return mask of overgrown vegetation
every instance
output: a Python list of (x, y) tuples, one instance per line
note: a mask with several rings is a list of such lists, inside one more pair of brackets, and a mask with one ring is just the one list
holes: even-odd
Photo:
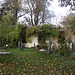
[(39, 45), (45, 48), (47, 47), (46, 40), (50, 39), (50, 37), (54, 37), (52, 38), (57, 37), (58, 37), (58, 29), (55, 25), (49, 24), (45, 24), (41, 26), (38, 26), (28, 27), (26, 31), (26, 39), (29, 43), (34, 36), (38, 36)]
[(31, 40), (34, 36), (38, 36), (38, 39), (41, 46), (46, 46), (43, 44), (46, 44), (45, 40), (46, 42), (46, 38), (47, 39), (51, 37), (57, 37), (58, 33), (58, 29), (55, 25), (49, 24), (45, 24), (41, 26), (37, 26), (27, 27), (19, 23), (14, 24), (16, 23), (14, 23), (14, 19), (13, 16), (14, 18), (12, 11), (8, 11), (10, 12), (5, 16), (2, 18), (2, 20), (0, 28), (0, 33), (1, 31), (0, 36), (2, 45), (5, 46), (7, 44), (9, 44), (9, 47), (17, 47), (18, 42), (21, 40), (22, 37), (22, 41), (23, 43), (27, 42), (31, 42)]
[(72, 29), (72, 31), (75, 36), (75, 17), (74, 17), (70, 20), (70, 24)]
[[(0, 36), (1, 39), (0, 39), (2, 43), (2, 44), (4, 47), (7, 43), (9, 46), (10, 47), (17, 47), (18, 41), (20, 41), (21, 37), (24, 41), (25, 39), (25, 30), (23, 25), (19, 23), (16, 23), (16, 25), (13, 24), (14, 21), (12, 20), (13, 16), (12, 17), (13, 14), (10, 10), (8, 14), (9, 15), (4, 16), (2, 19), (1, 25), (0, 28), (0, 33), (1, 31)], [(23, 32), (23, 30), (24, 30), (24, 31)]]
[(71, 51), (69, 47), (68, 45), (67, 47), (67, 42), (69, 41), (66, 40), (65, 31), (59, 31), (58, 41), (59, 45), (60, 43), (59, 50), (60, 55), (66, 56), (64, 55), (69, 56), (71, 55)]

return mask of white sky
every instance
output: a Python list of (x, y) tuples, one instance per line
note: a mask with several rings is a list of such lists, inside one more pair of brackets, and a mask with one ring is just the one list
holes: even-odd
[[(53, 2), (51, 2), (51, 6), (49, 8), (50, 11), (53, 11), (56, 17), (54, 17), (51, 19), (51, 23), (56, 25), (59, 24), (60, 21), (64, 19), (63, 18), (69, 14), (71, 12), (69, 11), (70, 9), (69, 5), (68, 7), (60, 7), (58, 1), (59, 0), (53, 0)], [(19, 20), (23, 20), (23, 16), (22, 18)], [(0, 0), (0, 1), (4, 1), (2, 0)], [(74, 13), (75, 13), (75, 12), (74, 11)]]
[(59, 24), (60, 21), (63, 20), (64, 17), (68, 15), (69, 15), (70, 11), (68, 10), (70, 10), (70, 6), (66, 7), (60, 7), (58, 1), (59, 0), (53, 0), (53, 2), (51, 2), (51, 7), (49, 8), (50, 12), (51, 10), (55, 12), (54, 13), (56, 17), (52, 18), (52, 22), (51, 23), (56, 25)]
[(2, 2), (4, 0), (0, 0)]
[[(56, 25), (60, 23), (61, 20), (64, 20), (62, 19), (70, 13), (69, 9), (70, 11), (70, 7), (69, 6), (67, 7), (60, 7), (58, 1), (59, 0), (53, 0), (51, 3), (50, 1), (51, 5), (49, 8), (50, 11), (53, 11), (56, 17), (51, 18), (51, 22), (49, 20), (47, 21), (51, 23)], [(23, 22), (23, 18), (18, 19), (21, 21), (22, 20)]]

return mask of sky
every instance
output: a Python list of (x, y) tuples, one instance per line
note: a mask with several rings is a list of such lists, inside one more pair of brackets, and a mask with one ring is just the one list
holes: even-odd
[[(52, 17), (50, 23), (53, 24), (57, 25), (61, 23), (59, 22), (62, 21), (64, 17), (67, 17), (65, 16), (70, 15), (68, 14), (72, 12), (71, 10), (70, 12), (70, 6), (66, 7), (60, 7), (58, 1), (59, 0), (54, 0), (51, 2), (51, 6), (49, 8), (50, 11), (54, 12), (55, 16), (56, 17)], [(23, 20), (23, 17), (19, 19), (20, 21)], [(0, 0), (0, 1), (4, 1), (2, 0)], [(74, 13), (75, 13), (75, 11), (73, 12)]]
[[(4, 0), (0, 0), (2, 3), (3, 1)], [(0, 2), (0, 4), (1, 4), (1, 3)]]
[(60, 7), (59, 5), (61, 4), (57, 2), (59, 1), (57, 0), (53, 0), (53, 2), (51, 2), (51, 7), (49, 8), (50, 12), (52, 10), (55, 14), (55, 18), (54, 16), (51, 20), (51, 23), (57, 25), (61, 25), (60, 22), (64, 20), (62, 19), (67, 16), (71, 13), (75, 13), (75, 11), (70, 10), (70, 6), (64, 7)]
[(55, 15), (56, 16), (51, 19), (51, 23), (56, 25), (60, 24), (60, 20), (61, 22), (65, 16), (66, 18), (67, 14), (68, 16), (70, 12), (71, 14), (70, 7), (71, 6), (65, 7), (60, 7), (58, 1), (59, 0), (53, 0), (53, 2), (51, 2), (51, 6), (50, 6), (49, 10), (54, 12)]
[[(53, 0), (51, 3), (50, 1), (51, 5), (49, 8), (50, 12), (51, 10), (55, 15), (55, 17), (52, 17), (51, 20), (46, 21), (49, 22), (52, 24), (56, 25), (60, 24), (60, 21), (63, 20), (64, 17), (68, 15), (69, 15), (70, 11), (69, 12), (70, 8), (69, 6), (67, 7), (60, 7), (58, 1), (59, 0)], [(21, 20), (23, 20), (23, 18), (18, 19)]]
[[(49, 10), (55, 14), (55, 17), (51, 17), (51, 18), (52, 19), (47, 21), (50, 22), (52, 24), (57, 25), (61, 25), (60, 22), (61, 20), (62, 22), (63, 18), (67, 16), (67, 14), (68, 16), (70, 12), (71, 14), (70, 7), (71, 6), (65, 7), (60, 7), (58, 1), (59, 0), (53, 0), (51, 3), (50, 1), (51, 5), (49, 8)], [(18, 19), (21, 20), (23, 20), (23, 18)]]

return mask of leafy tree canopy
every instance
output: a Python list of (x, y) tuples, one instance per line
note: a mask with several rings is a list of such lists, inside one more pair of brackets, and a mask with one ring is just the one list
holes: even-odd
[[(15, 24), (17, 25), (13, 25), (12, 21), (13, 15), (12, 17), (12, 12), (10, 10), (9, 13), (5, 16), (2, 18), (2, 20), (0, 28), (0, 35), (3, 45), (6, 45), (4, 44), (9, 43), (10, 48), (12, 45), (12, 48), (14, 44), (15, 45), (19, 42), (21, 38), (24, 38), (25, 40), (25, 36), (22, 35), (25, 35), (21, 33), (26, 33), (24, 31), (26, 30), (22, 28), (24, 28), (24, 26), (22, 24), (18, 23)], [(22, 29), (23, 29), (23, 30), (22, 31)]]

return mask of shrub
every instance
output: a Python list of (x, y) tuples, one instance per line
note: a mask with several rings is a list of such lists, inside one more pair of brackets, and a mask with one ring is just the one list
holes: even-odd
[(74, 60), (75, 62), (75, 56), (72, 56), (72, 60)]
[(60, 55), (64, 56), (66, 52), (65, 49), (65, 47), (61, 47), (60, 49), (59, 47), (59, 51)]
[(71, 56), (71, 50), (67, 50), (66, 52), (66, 56)]
[(39, 44), (39, 48), (42, 49), (47, 49), (48, 48), (47, 43), (42, 43), (44, 44)]
[(71, 55), (71, 51), (69, 47), (67, 47), (66, 43), (64, 44), (62, 44), (59, 49), (59, 51), (60, 55), (64, 56), (67, 55), (65, 56), (70, 56)]
[(74, 49), (73, 49), (75, 53), (75, 41), (74, 43)]

